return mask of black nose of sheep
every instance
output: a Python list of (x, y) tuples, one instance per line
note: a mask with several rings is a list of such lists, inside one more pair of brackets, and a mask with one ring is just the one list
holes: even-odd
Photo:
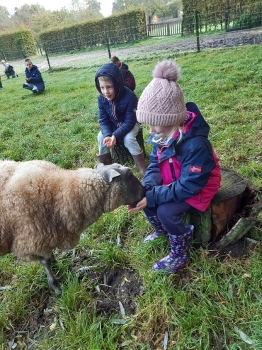
[(82, 232), (106, 212), (110, 212), (122, 205), (134, 205), (144, 197), (144, 188), (129, 168), (116, 164), (105, 166), (101, 163), (96, 169), (82, 168), (71, 170), (62, 169), (50, 162), (37, 160), (22, 162), (18, 162), (7, 160), (0, 160), (0, 255), (11, 253), (20, 258), (29, 261), (37, 260), (42, 264), (45, 270), (50, 288), (58, 295), (60, 291), (60, 287), (51, 270), (51, 263), (54, 259), (53, 254), (53, 249), (73, 249), (78, 243)]

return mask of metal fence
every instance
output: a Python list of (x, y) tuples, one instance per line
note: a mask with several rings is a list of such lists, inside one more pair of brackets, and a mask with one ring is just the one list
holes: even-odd
[[(225, 21), (221, 21), (219, 28), (211, 23), (210, 19), (196, 12), (190, 20), (186, 18), (187, 23), (190, 22), (190, 27), (184, 28), (185, 17), (182, 21), (179, 19), (169, 20), (165, 22), (151, 24), (143, 25), (143, 30), (137, 27), (125, 28), (121, 32), (117, 31), (99, 32), (100, 42), (97, 42), (98, 35), (96, 33), (86, 36), (57, 41), (51, 41), (47, 42), (43, 45), (37, 43), (37, 47), (39, 56), (46, 55), (49, 68), (51, 68), (50, 59), (51, 56), (66, 54), (72, 55), (78, 53), (80, 54), (90, 52), (98, 52), (102, 50), (106, 53), (109, 58), (111, 57), (111, 50), (115, 51), (127, 44), (138, 41), (135, 32), (144, 32), (148, 38), (155, 37), (174, 36), (186, 38), (188, 34), (195, 36), (195, 40), (194, 45), (199, 52), (205, 41), (201, 39), (209, 34), (220, 31), (221, 33), (240, 30), (253, 27), (258, 25), (262, 26), (262, 13), (256, 13), (251, 16), (240, 14), (236, 14)], [(2, 59), (13, 60), (18, 57), (25, 58), (24, 52), (19, 52), (13, 49), (3, 50), (0, 49), (0, 56), (2, 53)], [(222, 12), (209, 14), (215, 16), (225, 17)], [(255, 41), (260, 44), (260, 35)], [(213, 23), (217, 23), (216, 19)]]

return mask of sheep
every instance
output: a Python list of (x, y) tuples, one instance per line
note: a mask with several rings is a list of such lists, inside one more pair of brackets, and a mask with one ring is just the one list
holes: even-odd
[(74, 248), (78, 244), (81, 234), (86, 228), (99, 219), (102, 214), (112, 211), (122, 205), (134, 205), (144, 197), (144, 189), (142, 185), (129, 168), (116, 164), (109, 165), (99, 164), (96, 169), (86, 168), (80, 168), (76, 170), (69, 170), (63, 169), (47, 161), (37, 160), (17, 162), (9, 160), (0, 160), (0, 256), (11, 252), (17, 257), (27, 261), (39, 261), (45, 269), (49, 286), (58, 296), (61, 291), (59, 283), (55, 278), (50, 265), (54, 261), (53, 250), (57, 248), (66, 250)]

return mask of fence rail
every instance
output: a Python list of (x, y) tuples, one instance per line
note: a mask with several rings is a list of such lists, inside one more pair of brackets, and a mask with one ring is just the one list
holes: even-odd
[(182, 32), (182, 21), (178, 22), (179, 21), (174, 21), (172, 22), (165, 22), (150, 24), (147, 25), (147, 35), (150, 37), (152, 37), (167, 36), (181, 34)]

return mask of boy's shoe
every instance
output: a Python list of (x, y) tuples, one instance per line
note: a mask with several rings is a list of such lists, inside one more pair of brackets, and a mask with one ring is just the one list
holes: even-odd
[(194, 227), (193, 225), (187, 225), (189, 229), (187, 233), (180, 235), (181, 236), (168, 235), (170, 240), (171, 250), (170, 254), (155, 263), (152, 270), (167, 273), (172, 273), (176, 272), (185, 267), (189, 259), (189, 248), (193, 237), (193, 233)]

